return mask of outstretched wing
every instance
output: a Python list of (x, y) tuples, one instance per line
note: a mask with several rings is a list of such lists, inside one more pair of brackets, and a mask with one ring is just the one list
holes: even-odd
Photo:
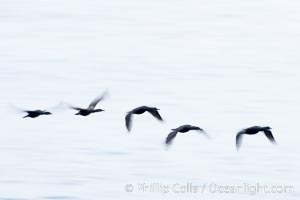
[(176, 131), (178, 130), (175, 130), (170, 133), (169, 134), (166, 139), (165, 143), (168, 145), (169, 144), (171, 144), (171, 142), (176, 136), (178, 132)]
[(152, 109), (147, 111), (152, 114), (155, 118), (161, 121), (163, 121), (163, 120), (159, 113), (156, 109)]
[(106, 97), (107, 93), (107, 91), (106, 91), (100, 96), (99, 96), (96, 98), (89, 104), (88, 109), (92, 109), (91, 110), (95, 108), (98, 103)]
[(205, 132), (207, 131), (204, 131), (201, 127), (199, 131), (203, 133), (206, 138), (210, 139), (210, 136)]
[(243, 130), (239, 132), (238, 133), (236, 136), (236, 147), (238, 151), (241, 145), (242, 139), (242, 135), (244, 134), (244, 130)]
[(126, 116), (125, 118), (126, 126), (127, 129), (130, 133), (132, 126), (132, 113), (129, 112)]
[(264, 132), (266, 136), (272, 143), (276, 143), (276, 142), (271, 131), (269, 130), (265, 130)]
[(71, 109), (78, 110), (78, 111), (83, 110), (82, 108), (73, 106), (69, 106)]

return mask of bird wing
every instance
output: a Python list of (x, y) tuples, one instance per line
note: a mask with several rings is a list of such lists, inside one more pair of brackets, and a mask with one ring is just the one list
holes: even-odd
[(176, 136), (178, 132), (176, 131), (178, 130), (173, 130), (175, 131), (170, 132), (167, 137), (165, 143), (168, 144), (166, 145), (171, 144), (171, 142)]
[(37, 113), (40, 114), (44, 112), (40, 110), (28, 110), (23, 112), (27, 112), (29, 114)]
[(194, 127), (196, 128), (198, 128), (194, 130), (197, 130), (198, 129), (198, 131), (205, 133), (205, 132), (202, 128), (198, 127)]
[(152, 110), (147, 111), (152, 114), (155, 118), (161, 121), (163, 121), (163, 120), (158, 111), (154, 109)]
[(240, 148), (242, 140), (242, 135), (244, 134), (244, 130), (243, 130), (239, 132), (238, 133), (236, 136), (236, 146), (237, 150)]
[(107, 91), (105, 92), (100, 96), (99, 96), (96, 98), (89, 104), (88, 109), (94, 109), (99, 102), (104, 99), (107, 94)]
[(78, 110), (78, 111), (83, 110), (82, 108), (73, 106), (69, 106), (71, 109)]
[(43, 114), (48, 111), (45, 110), (36, 110), (35, 112), (39, 114)]
[(201, 127), (199, 131), (200, 132), (202, 132), (206, 138), (210, 139), (210, 137)]
[(276, 142), (271, 131), (269, 130), (265, 130), (264, 132), (266, 136), (272, 143), (276, 143)]
[(125, 119), (127, 131), (128, 129), (129, 133), (132, 127), (132, 113), (130, 112), (126, 115)]

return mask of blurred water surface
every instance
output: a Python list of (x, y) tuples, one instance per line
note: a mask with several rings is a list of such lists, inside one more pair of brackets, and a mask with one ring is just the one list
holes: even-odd
[[(241, 2), (232, 0), (224, 1), (217, 0), (159, 1), (99, 1), (67, 0), (37, 1), (3, 0), (0, 7), (0, 88), (1, 92), (0, 105), (1, 116), (0, 149), (0, 200), (46, 199), (152, 199), (181, 199), (187, 197), (193, 199), (241, 199), (299, 199), (299, 158), (297, 150), (299, 146), (298, 121), (299, 117), (300, 61), (300, 26), (299, 1), (270, 0)], [(109, 89), (110, 96), (98, 106), (107, 111), (87, 117), (74, 116), (74, 111), (55, 109), (53, 116), (45, 116), (35, 119), (22, 119), (22, 113), (15, 112), (14, 106), (26, 109), (47, 109), (56, 107), (61, 101), (86, 107), (94, 97), (102, 93), (105, 89)], [(238, 194), (214, 192), (208, 188), (212, 184), (229, 186), (258, 183), (264, 185), (293, 186), (293, 192), (272, 194), (261, 192), (251, 195), (247, 192)], [(253, 125), (268, 125), (272, 127), (278, 146), (270, 144), (263, 134), (245, 137), (240, 152), (235, 151), (235, 135), (241, 129)], [(135, 116), (132, 132), (127, 135), (124, 118), (126, 112), (140, 104), (159, 107), (165, 123), (159, 123), (149, 115)], [(187, 123), (197, 125), (207, 130), (212, 139), (208, 140), (196, 133), (178, 135), (173, 146), (167, 149), (162, 145), (170, 129)], [(194, 184), (207, 187), (203, 192), (192, 193), (187, 191), (167, 193), (143, 190), (143, 185), (150, 185), (155, 183), (166, 186)], [(133, 191), (127, 193), (124, 187), (132, 183)]]

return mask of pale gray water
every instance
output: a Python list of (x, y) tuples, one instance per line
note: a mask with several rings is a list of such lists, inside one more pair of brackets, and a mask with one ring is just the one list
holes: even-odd
[[(194, 0), (182, 1), (101, 1), (65, 0), (40, 1), (2, 0), (0, 8), (0, 87), (1, 91), (0, 106), (1, 115), (0, 150), (0, 200), (40, 199), (186, 199), (299, 199), (299, 129), (300, 50), (299, 1), (268, 0), (240, 1), (198, 1)], [(54, 108), (61, 101), (84, 106), (106, 89), (110, 89), (110, 97), (98, 106), (108, 111), (85, 118), (73, 115), (73, 111), (54, 110), (56, 116), (45, 116), (35, 119), (22, 119), (23, 114), (14, 112), (13, 106), (30, 109)], [(209, 187), (213, 183), (225, 186), (251, 184), (293, 186), (293, 192), (276, 194), (256, 193), (222, 194)], [(242, 128), (254, 125), (270, 125), (279, 144), (274, 147), (263, 135), (245, 136), (240, 153), (235, 151), (235, 134)], [(166, 123), (160, 123), (147, 114), (134, 118), (132, 134), (128, 135), (125, 128), (124, 116), (127, 111), (139, 105), (151, 105), (159, 107)], [(163, 142), (170, 129), (186, 123), (197, 125), (206, 129), (212, 138), (210, 141), (198, 134), (179, 135), (171, 148), (166, 151)], [(161, 191), (146, 191), (141, 188), (141, 183), (148, 185), (157, 183), (163, 186), (205, 185), (205, 191), (196, 193), (171, 191), (164, 195)], [(125, 184), (133, 184), (133, 192), (125, 192)]]

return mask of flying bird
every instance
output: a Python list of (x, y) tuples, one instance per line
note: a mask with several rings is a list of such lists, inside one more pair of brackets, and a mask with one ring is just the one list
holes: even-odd
[(141, 107), (138, 107), (128, 112), (125, 118), (126, 125), (127, 131), (128, 129), (129, 133), (132, 127), (132, 120), (133, 114), (137, 114), (139, 115), (145, 113), (143, 112), (148, 112), (154, 116), (154, 117), (160, 121), (164, 121), (163, 120), (158, 111), (160, 109), (153, 107), (143, 106), (139, 106)]
[(236, 138), (236, 146), (237, 150), (239, 149), (241, 145), (242, 137), (244, 134), (253, 135), (258, 133), (259, 132), (264, 132), (265, 136), (269, 139), (269, 141), (275, 144), (276, 142), (271, 131), (270, 132), (271, 127), (268, 127), (255, 126), (251, 127), (244, 129), (237, 133)]
[(23, 111), (27, 113), (27, 115), (22, 118), (24, 118), (28, 117), (33, 118), (35, 118), (41, 115), (51, 115), (52, 113), (45, 110), (25, 110)]
[(176, 137), (177, 133), (185, 133), (192, 130), (196, 130), (201, 132), (205, 134), (208, 137), (205, 131), (201, 128), (196, 126), (188, 125), (183, 125), (179, 127), (174, 129), (170, 129), (172, 130), (167, 137), (165, 142), (167, 145), (171, 144), (171, 143), (175, 137)]
[(75, 115), (87, 116), (93, 113), (105, 111), (102, 109), (95, 109), (96, 105), (101, 101), (104, 99), (107, 94), (107, 92), (105, 92), (100, 96), (99, 96), (92, 101), (87, 108), (82, 108), (73, 106), (69, 106), (73, 109), (78, 111)]

